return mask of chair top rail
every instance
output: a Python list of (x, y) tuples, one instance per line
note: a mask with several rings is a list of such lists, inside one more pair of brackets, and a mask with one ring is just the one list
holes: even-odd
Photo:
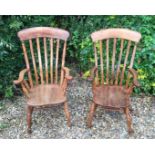
[(113, 38), (120, 38), (133, 41), (137, 43), (138, 43), (141, 38), (141, 34), (138, 32), (127, 29), (119, 28), (110, 28), (108, 29), (102, 29), (91, 34), (91, 39), (92, 37), (93, 42), (95, 42), (99, 40), (101, 40)]
[(30, 28), (24, 29), (18, 32), (18, 37), (19, 37), (21, 41), (27, 40), (40, 37), (46, 37), (60, 39), (65, 41), (67, 40), (69, 36), (69, 32), (65, 30), (57, 28), (47, 27), (33, 27), (35, 28)]

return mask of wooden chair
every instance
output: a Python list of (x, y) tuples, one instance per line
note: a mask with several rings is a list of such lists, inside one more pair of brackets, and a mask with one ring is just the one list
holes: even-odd
[[(44, 27), (36, 27), (34, 28), (30, 28), (22, 30), (18, 32), (18, 36), (22, 43), (22, 47), (25, 61), (26, 65), (26, 69), (22, 70), (19, 74), (19, 79), (14, 81), (14, 84), (20, 84), (23, 91), (27, 98), (27, 116), (28, 132), (31, 132), (31, 116), (34, 108), (40, 108), (47, 107), (60, 104), (63, 104), (68, 126), (70, 126), (70, 114), (68, 108), (67, 100), (66, 95), (67, 82), (73, 78), (69, 74), (70, 70), (65, 66), (65, 60), (66, 52), (67, 40), (69, 36), (69, 32), (61, 29), (56, 28)], [(25, 74), (27, 74), (28, 78), (25, 77)]]
[(140, 33), (125, 29), (113, 28), (115, 29), (105, 29), (92, 33), (91, 37), (94, 43), (95, 66), (92, 70), (93, 90), (93, 99), (88, 117), (88, 127), (92, 127), (92, 121), (95, 110), (98, 105), (103, 107), (109, 110), (124, 111), (127, 119), (128, 131), (133, 133), (133, 130), (131, 126), (132, 122), (129, 106), (131, 101), (129, 99), (134, 87), (139, 86), (137, 79), (137, 72), (133, 68), (134, 59), (137, 45), (141, 37)]

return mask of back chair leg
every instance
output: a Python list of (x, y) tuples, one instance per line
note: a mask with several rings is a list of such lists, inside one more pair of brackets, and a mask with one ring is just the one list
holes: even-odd
[(93, 102), (90, 108), (90, 109), (88, 116), (87, 125), (90, 129), (92, 126), (92, 122), (95, 110), (96, 110), (96, 104)]
[(131, 133), (135, 132), (134, 131), (132, 128), (132, 120), (130, 112), (129, 107), (126, 107), (124, 110), (126, 116), (128, 128), (128, 132)]
[(27, 121), (28, 129), (28, 133), (31, 133), (31, 126), (32, 122), (31, 124), (32, 120), (32, 117), (33, 107), (29, 106), (27, 106)]
[(68, 103), (66, 101), (64, 104), (64, 111), (66, 116), (68, 128), (69, 127), (71, 126), (70, 113), (68, 107)]

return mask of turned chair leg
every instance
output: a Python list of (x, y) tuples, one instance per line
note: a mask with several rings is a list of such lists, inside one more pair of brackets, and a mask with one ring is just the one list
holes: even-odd
[(64, 105), (64, 110), (67, 121), (67, 124), (69, 128), (71, 126), (70, 113), (69, 111), (67, 102), (65, 102)]
[(132, 120), (129, 108), (127, 106), (124, 110), (126, 116), (128, 128), (128, 132), (131, 133), (135, 132), (134, 131), (132, 128)]
[(96, 104), (93, 102), (90, 108), (90, 109), (88, 116), (87, 125), (90, 129), (92, 126), (92, 122), (95, 110), (96, 110)]
[(32, 121), (32, 117), (33, 107), (29, 106), (27, 108), (27, 121), (28, 129), (28, 133), (31, 133), (31, 126), (32, 122), (30, 121)]

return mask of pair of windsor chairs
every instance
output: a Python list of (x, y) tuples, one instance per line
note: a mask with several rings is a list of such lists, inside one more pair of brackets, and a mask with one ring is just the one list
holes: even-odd
[[(64, 110), (67, 120), (68, 126), (71, 126), (70, 113), (68, 107), (67, 99), (66, 94), (66, 90), (68, 81), (72, 79), (69, 68), (65, 67), (65, 58), (66, 54), (67, 40), (69, 36), (69, 32), (65, 30), (56, 28), (44, 27), (36, 27), (22, 30), (18, 32), (18, 36), (22, 43), (22, 47), (25, 61), (26, 65), (26, 69), (22, 70), (19, 74), (19, 79), (14, 81), (14, 84), (20, 84), (22, 88), (23, 92), (27, 98), (27, 116), (28, 132), (31, 133), (31, 116), (34, 108), (38, 108), (48, 107), (54, 105), (61, 104), (64, 106)], [(90, 127), (92, 126), (92, 122), (93, 116), (97, 106), (101, 106), (108, 110), (123, 111), (126, 116), (128, 128), (129, 133), (133, 131), (132, 126), (132, 121), (129, 107), (130, 103), (129, 99), (134, 87), (139, 86), (137, 79), (137, 72), (133, 68), (134, 59), (137, 46), (137, 44), (141, 38), (141, 34), (127, 29), (120, 29), (116, 28), (114, 29), (105, 29), (92, 33), (91, 37), (94, 43), (95, 66), (91, 72), (93, 98), (88, 117), (87, 125)], [(25, 78), (25, 73), (27, 75)], [(62, 54), (59, 52), (62, 51)], [(129, 58), (131, 58), (129, 62)]]

